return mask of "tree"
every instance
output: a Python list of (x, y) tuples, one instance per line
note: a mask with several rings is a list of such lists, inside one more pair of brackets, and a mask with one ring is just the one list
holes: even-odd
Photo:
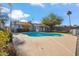
[[(2, 16), (1, 14), (3, 13), (1, 12), (2, 8), (1, 9), (2, 5), (0, 2), (0, 16), (1, 20), (0, 18), (0, 22), (4, 27), (4, 25), (7, 20), (8, 19), (4, 19), (1, 17), (5, 17), (7, 16)], [(12, 3), (8, 3), (8, 4), (10, 7), (10, 13), (11, 15), (12, 7)], [(10, 18), (10, 20), (11, 20), (11, 19)]]
[(9, 18), (5, 15), (0, 15), (0, 28), (4, 28), (4, 26), (6, 22), (8, 19), (6, 18)]
[(50, 14), (46, 17), (43, 18), (42, 23), (43, 24), (50, 27), (51, 32), (52, 30), (55, 26), (56, 25), (60, 25), (62, 22), (62, 18), (56, 15), (51, 13), (52, 14)]
[(73, 13), (69, 10), (67, 13), (67, 14), (69, 17), (69, 22), (71, 28), (71, 22), (70, 15)]
[(9, 35), (6, 31), (0, 30), (0, 56), (3, 56), (8, 55), (7, 50), (7, 45), (9, 45), (5, 43), (9, 41), (9, 36), (8, 38)]
[[(10, 13), (9, 13), (11, 17), (11, 15), (13, 3), (8, 3), (8, 4), (10, 8)], [(10, 30), (12, 30), (12, 21), (10, 17), (9, 16), (10, 22)]]
[(4, 19), (0, 19), (0, 23), (5, 24), (5, 20)]

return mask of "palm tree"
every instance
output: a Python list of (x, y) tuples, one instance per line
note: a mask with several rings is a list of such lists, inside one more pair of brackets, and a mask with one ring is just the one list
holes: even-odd
[[(12, 8), (13, 4), (12, 3), (8, 3), (8, 4), (10, 8), (10, 15), (11, 17)], [(12, 21), (10, 17), (9, 16), (10, 22), (10, 30), (12, 30)]]
[[(11, 16), (12, 7), (12, 3), (8, 3), (8, 4), (10, 7), (10, 14)], [(0, 24), (2, 21), (3, 25), (5, 21), (4, 20), (4, 19), (0, 19)], [(1, 6), (2, 8), (2, 4), (0, 2), (0, 8)], [(0, 16), (1, 14), (1, 8), (0, 9)], [(11, 22), (10, 23), (10, 29), (11, 27)], [(11, 17), (10, 20), (11, 21)]]
[(51, 32), (53, 28), (54, 30), (55, 25), (60, 25), (63, 19), (60, 17), (56, 15), (51, 13), (52, 14), (50, 14), (46, 17), (43, 18), (42, 23), (43, 24), (50, 27)]
[(71, 27), (71, 22), (70, 15), (73, 13), (69, 10), (67, 13), (68, 17), (69, 15), (69, 19), (70, 29)]
[(2, 9), (2, 4), (0, 2), (0, 28), (4, 28), (4, 25), (7, 20), (6, 18), (2, 18), (6, 16), (2, 15), (2, 11), (1, 13)]

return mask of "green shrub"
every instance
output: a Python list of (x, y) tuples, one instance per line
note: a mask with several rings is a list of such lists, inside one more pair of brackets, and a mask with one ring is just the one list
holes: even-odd
[(16, 56), (16, 50), (12, 42), (12, 33), (10, 33), (10, 31), (0, 29), (0, 56)]
[(7, 46), (6, 42), (10, 41), (9, 40), (9, 33), (5, 32), (7, 31), (1, 30), (0, 31), (0, 54), (1, 56), (8, 55), (7, 51), (6, 50)]

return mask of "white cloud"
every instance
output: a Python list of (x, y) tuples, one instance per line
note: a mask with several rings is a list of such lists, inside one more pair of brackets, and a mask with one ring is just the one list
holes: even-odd
[(36, 21), (35, 19), (34, 21), (31, 22), (33, 23), (37, 23), (38, 24), (42, 22), (39, 20)]
[(10, 9), (4, 7), (0, 7), (1, 12), (4, 13), (9, 13)]
[(78, 7), (79, 7), (79, 3), (67, 3), (64, 5), (74, 5)]
[(56, 6), (65, 5), (71, 5), (71, 3), (50, 3), (50, 5)]
[(73, 3), (62, 3), (62, 5), (73, 5)]
[(42, 3), (28, 3), (33, 6), (39, 6), (44, 7), (46, 6)]
[(57, 5), (59, 3), (50, 3), (50, 5)]
[(45, 0), (27, 0), (27, 2), (34, 3), (38, 3), (45, 2)]
[(29, 17), (30, 15), (25, 13), (21, 10), (13, 10), (11, 14), (9, 14), (9, 18), (10, 17), (14, 20), (19, 20)]
[(24, 14), (24, 17), (29, 17), (31, 15), (27, 14)]
[(59, 7), (63, 6), (63, 3), (50, 3), (51, 6)]
[(74, 3), (50, 3), (50, 5), (60, 7), (61, 6), (65, 7), (63, 6), (68, 6), (68, 7), (72, 5), (74, 5)]
[(78, 3), (74, 5), (78, 6), (76, 7), (79, 7), (79, 3)]
[(21, 20), (19, 21), (21, 22), (29, 22), (27, 20), (23, 19)]
[(79, 3), (79, 0), (0, 0), (0, 2), (5, 3), (3, 2), (8, 3)]

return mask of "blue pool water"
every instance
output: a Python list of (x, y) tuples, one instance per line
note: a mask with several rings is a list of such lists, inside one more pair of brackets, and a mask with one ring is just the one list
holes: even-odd
[(29, 36), (37, 37), (44, 36), (64, 36), (62, 34), (56, 33), (46, 33), (34, 32), (26, 32), (22, 33), (25, 34)]

